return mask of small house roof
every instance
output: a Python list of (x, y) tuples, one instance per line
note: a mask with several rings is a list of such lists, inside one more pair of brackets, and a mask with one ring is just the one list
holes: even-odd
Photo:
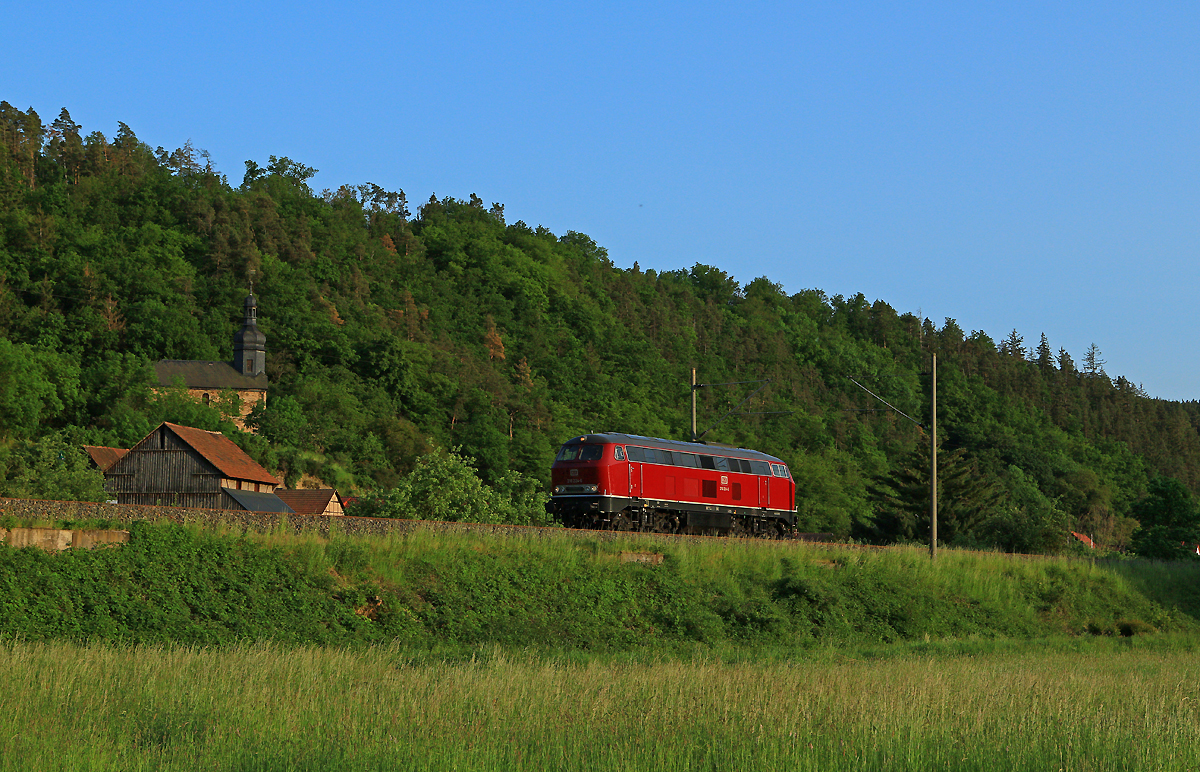
[(337, 491), (333, 489), (277, 489), (274, 493), (297, 513), (302, 514), (320, 514), (325, 512), (331, 500), (337, 497)]
[(295, 511), (273, 493), (257, 492), (227, 488), (222, 488), (223, 491), (244, 507), (247, 511), (256, 512), (278, 512), (291, 515)]
[(218, 432), (211, 432), (195, 428), (164, 422), (163, 426), (169, 429), (220, 471), (226, 478), (281, 485), (280, 481), (252, 459), (233, 442)]
[(103, 446), (95, 446), (85, 445), (83, 447), (91, 459), (102, 472), (106, 471), (129, 451), (125, 449)]
[(1092, 539), (1086, 535), (1076, 532), (1071, 532), (1072, 536), (1090, 548), (1096, 548), (1096, 545)]
[(200, 389), (266, 390), (268, 386), (268, 378), (265, 373), (254, 376), (241, 373), (228, 362), (193, 360), (162, 360), (153, 365), (160, 387), (171, 387), (177, 379), (182, 379), (187, 388)]

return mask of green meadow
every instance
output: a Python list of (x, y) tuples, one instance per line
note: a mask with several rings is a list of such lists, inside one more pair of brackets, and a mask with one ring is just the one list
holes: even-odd
[(894, 648), (887, 652), (814, 651), (810, 657), (731, 662), (709, 657), (654, 659), (600, 657), (587, 661), (491, 650), (472, 659), (429, 661), (392, 646), (350, 649), (259, 644), (223, 648), (84, 646), (62, 643), (10, 644), (0, 650), (0, 770), (1021, 770), (1111, 770), (1194, 769), (1200, 766), (1199, 661), (1189, 641), (1139, 638), (1092, 639), (1073, 647), (1043, 641), (1010, 648)]
[(1016, 557), (944, 550), (933, 564), (922, 549), (857, 549), (781, 542), (603, 538), (518, 530), (507, 535), (442, 533), (432, 529), (380, 539), (224, 532), (163, 524), (138, 524), (124, 547), (52, 554), (0, 546), (0, 769), (472, 770), (535, 769), (721, 770), (798, 769), (1190, 769), (1200, 767), (1198, 566), (1190, 564)]

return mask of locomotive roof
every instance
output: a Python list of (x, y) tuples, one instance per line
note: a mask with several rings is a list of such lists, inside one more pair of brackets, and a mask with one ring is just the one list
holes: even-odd
[(785, 463), (779, 458), (754, 450), (739, 448), (732, 448), (696, 443), (617, 433), (594, 433), (570, 438), (563, 444), (586, 443), (631, 444), (636, 446), (725, 457), (752, 459), (778, 463)]

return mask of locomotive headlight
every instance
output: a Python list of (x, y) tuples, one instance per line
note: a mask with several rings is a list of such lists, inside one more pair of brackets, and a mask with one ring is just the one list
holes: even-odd
[(554, 486), (553, 491), (554, 494), (560, 494), (562, 491), (563, 486)]
[(598, 486), (593, 484), (594, 485), (587, 485), (583, 486), (583, 491), (586, 493), (594, 493), (598, 492)]

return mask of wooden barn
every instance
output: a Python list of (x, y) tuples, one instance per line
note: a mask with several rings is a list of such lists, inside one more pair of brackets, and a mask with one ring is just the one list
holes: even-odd
[(122, 504), (198, 507), (218, 509), (290, 513), (294, 511), (272, 493), (281, 483), (222, 434), (164, 422), (105, 470), (106, 488)]
[(342, 500), (335, 489), (276, 489), (274, 493), (298, 514), (327, 515), (344, 515)]

